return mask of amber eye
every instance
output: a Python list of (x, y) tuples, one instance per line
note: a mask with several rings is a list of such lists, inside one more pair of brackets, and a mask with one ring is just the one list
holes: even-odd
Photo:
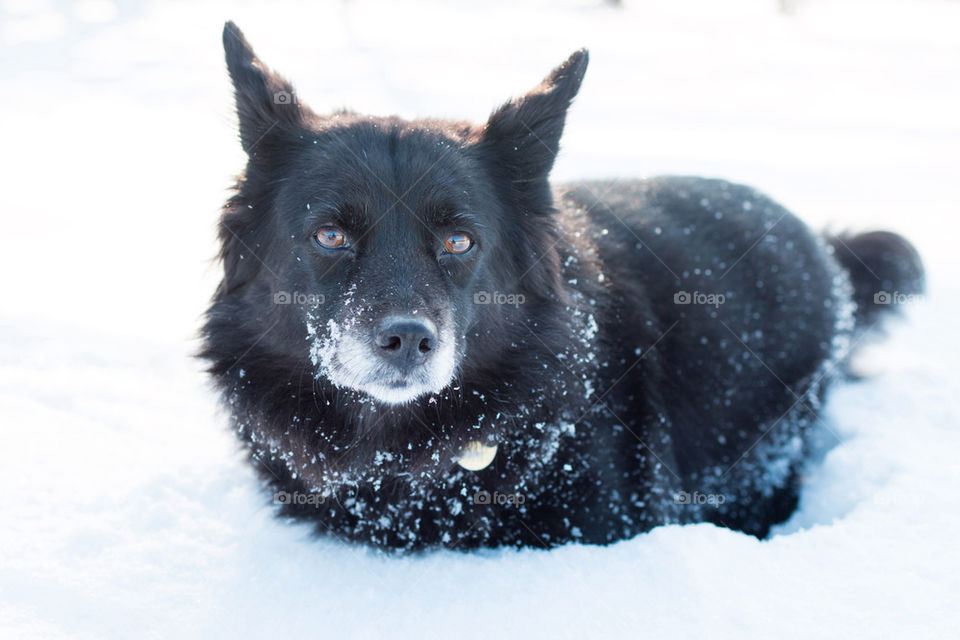
[(444, 242), (444, 247), (447, 252), (454, 254), (462, 254), (469, 250), (473, 245), (473, 241), (471, 237), (463, 233), (454, 233), (447, 237)]
[(349, 247), (345, 234), (335, 227), (325, 227), (316, 232), (315, 237), (316, 241), (323, 247), (329, 249), (341, 249)]

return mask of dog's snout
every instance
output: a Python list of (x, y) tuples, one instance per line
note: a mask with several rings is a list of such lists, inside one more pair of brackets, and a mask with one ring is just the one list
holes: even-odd
[(407, 368), (425, 361), (437, 345), (437, 338), (436, 331), (430, 322), (413, 317), (392, 317), (387, 319), (381, 324), (376, 337), (376, 343), (382, 356), (394, 362), (401, 368)]

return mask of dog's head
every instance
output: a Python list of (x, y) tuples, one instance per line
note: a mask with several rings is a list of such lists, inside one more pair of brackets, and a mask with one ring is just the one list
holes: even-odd
[[(530, 93), (500, 106), (482, 127), (457, 122), (368, 117), (346, 112), (318, 116), (299, 100), (291, 84), (267, 68), (256, 56), (236, 26), (229, 22), (223, 31), (226, 60), (235, 91), (241, 143), (249, 162), (220, 224), (225, 276), (217, 295), (251, 344), (296, 368), (310, 370), (317, 379), (381, 403), (397, 405), (445, 390), (457, 376), (511, 348), (517, 318), (525, 312), (524, 307), (556, 296), (559, 273), (552, 199), (547, 179), (558, 149), (566, 112), (581, 83), (587, 63), (587, 51), (577, 51)], [(485, 352), (482, 359), (470, 357), (477, 350)]]

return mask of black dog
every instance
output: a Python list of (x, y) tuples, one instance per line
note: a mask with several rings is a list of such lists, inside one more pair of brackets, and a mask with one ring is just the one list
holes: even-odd
[(485, 124), (369, 117), (345, 111), (322, 117), (298, 102), (290, 84), (261, 64), (235, 24), (223, 30), (227, 64), (235, 88), (242, 146), (250, 159), (220, 222), (224, 274), (204, 326), (205, 356), (252, 459), (287, 514), (310, 520), (336, 537), (391, 548), (609, 543), (665, 523), (709, 521), (763, 537), (796, 507), (798, 474), (824, 391), (856, 340), (898, 296), (920, 292), (924, 275), (917, 254), (903, 238), (882, 232), (821, 240), (782, 207), (750, 188), (717, 180), (682, 178), (583, 183), (552, 190), (548, 180), (568, 109), (585, 75), (587, 52), (577, 51), (529, 94), (502, 105)]

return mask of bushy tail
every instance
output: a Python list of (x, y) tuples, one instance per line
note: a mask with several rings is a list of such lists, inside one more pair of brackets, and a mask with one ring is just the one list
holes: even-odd
[(835, 258), (849, 272), (854, 290), (853, 298), (857, 306), (856, 317), (857, 328), (864, 329), (873, 327), (886, 312), (898, 310), (902, 304), (923, 293), (925, 284), (924, 268), (919, 254), (910, 242), (898, 234), (884, 231), (874, 231), (860, 234), (843, 234), (826, 238), (835, 251)]

